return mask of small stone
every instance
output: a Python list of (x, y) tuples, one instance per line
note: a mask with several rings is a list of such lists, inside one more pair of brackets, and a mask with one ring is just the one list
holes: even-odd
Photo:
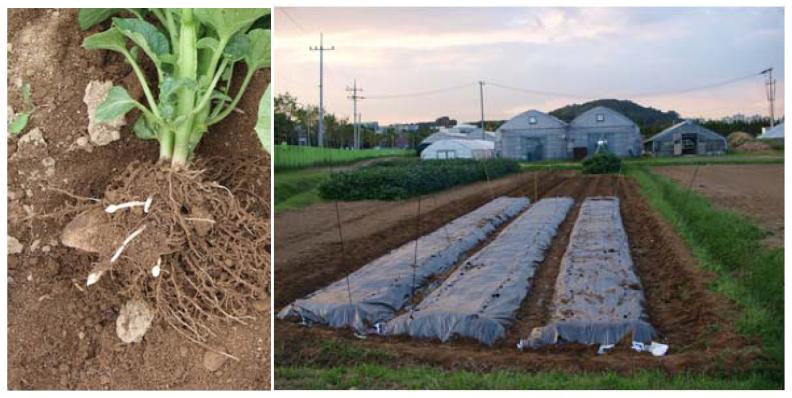
[(44, 139), (43, 134), (40, 128), (36, 127), (20, 138), (17, 144), (17, 151), (14, 155), (14, 157), (27, 158), (34, 158), (48, 155), (47, 154), (47, 144)]
[(33, 279), (32, 273), (29, 273), (26, 279), (28, 280), (26, 281), (32, 281)]
[(99, 146), (106, 145), (112, 142), (120, 139), (120, 128), (126, 124), (124, 116), (122, 115), (108, 123), (98, 122), (96, 115), (96, 109), (104, 100), (113, 86), (113, 81), (103, 81), (93, 80), (86, 86), (85, 93), (83, 100), (87, 107), (89, 119), (88, 131), (91, 143)]
[(30, 247), (30, 252), (38, 250), (40, 243), (41, 243), (39, 239), (35, 239), (37, 240), (34, 240)]
[(203, 360), (203, 365), (205, 369), (211, 372), (215, 372), (221, 368), (228, 358), (224, 356), (213, 351), (209, 351), (207, 350), (204, 355)]
[(85, 338), (85, 333), (81, 331), (79, 332), (78, 333), (78, 337), (81, 341), (82, 340)]
[(49, 245), (46, 245), (41, 248), (42, 252), (46, 253), (50, 252), (51, 249)]
[(119, 315), (116, 321), (116, 332), (118, 337), (126, 343), (140, 342), (150, 326), (154, 316), (145, 301), (139, 300), (129, 300), (121, 309)]
[(8, 238), (8, 254), (18, 254), (22, 252), (24, 248), (24, 246), (15, 238), (9, 235)]

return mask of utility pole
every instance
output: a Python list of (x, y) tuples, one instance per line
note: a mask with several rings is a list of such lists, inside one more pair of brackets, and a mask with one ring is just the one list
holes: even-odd
[(760, 72), (766, 76), (765, 86), (766, 92), (766, 96), (769, 103), (770, 115), (770, 128), (774, 128), (774, 105), (776, 90), (776, 82), (773, 78), (772, 74), (774, 69), (772, 67)]
[(355, 79), (351, 88), (347, 86), (346, 91), (353, 93), (346, 98), (353, 100), (353, 119), (354, 123), (353, 134), (353, 149), (360, 149), (360, 139), (359, 132), (358, 119), (359, 115), (357, 111), (357, 101), (361, 100), (366, 98), (357, 94), (363, 91), (363, 89), (357, 87)]
[(485, 123), (484, 108), (484, 102), (483, 89), (485, 82), (483, 81), (479, 81), (480, 90), (480, 94), (481, 126), (481, 139), (485, 139), (486, 136), (485, 131), (485, 126), (484, 121)]
[(323, 44), (323, 34), (320, 32), (320, 43), (318, 47), (314, 46), (309, 47), (309, 51), (318, 51), (320, 60), (319, 65), (319, 112), (318, 135), (318, 146), (323, 147), (324, 145), (324, 124), (323, 117), (324, 113), (323, 102), (323, 53), (326, 51), (336, 50), (334, 46), (326, 48)]

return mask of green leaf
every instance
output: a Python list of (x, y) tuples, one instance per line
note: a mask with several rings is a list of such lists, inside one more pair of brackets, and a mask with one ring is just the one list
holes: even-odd
[(83, 42), (83, 48), (90, 50), (94, 50), (101, 49), (115, 51), (123, 53), (127, 53), (126, 45), (126, 41), (123, 35), (115, 28), (111, 28), (106, 31), (94, 34), (85, 38)]
[(271, 30), (255, 29), (247, 33), (247, 37), (249, 38), (251, 44), (248, 52), (244, 58), (247, 65), (250, 70), (254, 70), (269, 67), (271, 62)]
[(133, 130), (136, 136), (141, 139), (146, 140), (158, 139), (158, 136), (155, 130), (151, 128), (151, 125), (145, 117), (141, 115), (137, 120), (133, 126)]
[(161, 63), (160, 56), (170, 53), (170, 45), (166, 36), (153, 25), (144, 20), (133, 18), (113, 18), (113, 24), (121, 33), (129, 38), (136, 44), (158, 65)]
[(251, 42), (247, 35), (240, 33), (233, 36), (223, 50), (223, 55), (233, 63), (241, 59), (251, 51)]
[(117, 14), (122, 11), (122, 9), (116, 8), (86, 8), (84, 9), (80, 9), (78, 19), (81, 30), (85, 31)]
[(270, 9), (215, 9), (201, 8), (194, 11), (195, 17), (202, 23), (211, 26), (221, 39), (229, 39), (234, 34), (254, 23), (257, 19), (270, 14)]
[(24, 130), (28, 123), (29, 119), (30, 113), (26, 112), (18, 113), (9, 126), (9, 132), (14, 135), (18, 134)]
[(263, 147), (267, 152), (271, 153), (271, 84), (265, 92), (260, 100), (258, 112), (258, 119), (255, 128), (258, 137)]
[(233, 101), (233, 99), (225, 93), (221, 91), (217, 90), (214, 90), (210, 96), (211, 101), (212, 100), (219, 100), (224, 103), (225, 102), (229, 102), (229, 103)]
[(217, 39), (216, 39), (212, 37), (203, 37), (196, 43), (196, 47), (199, 49), (210, 49), (214, 51), (216, 51), (217, 48), (219, 44)]
[(99, 122), (110, 122), (125, 114), (136, 107), (136, 102), (131, 98), (123, 87), (117, 86), (113, 86), (108, 93), (103, 103), (98, 106), (96, 110), (96, 117)]

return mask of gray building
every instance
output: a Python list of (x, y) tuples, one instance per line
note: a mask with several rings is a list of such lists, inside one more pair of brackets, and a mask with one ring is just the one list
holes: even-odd
[(516, 116), (500, 126), (496, 132), (496, 151), (502, 157), (530, 161), (553, 159), (563, 159), (567, 158), (566, 140), (568, 131), (568, 124), (563, 121), (552, 116), (536, 110), (529, 110)]
[(496, 150), (503, 157), (527, 161), (533, 161), (557, 159), (582, 159), (594, 154), (598, 149), (607, 151), (621, 157), (632, 157), (641, 155), (641, 141), (640, 130), (636, 124), (622, 114), (605, 107), (595, 107), (581, 114), (568, 124), (550, 115), (534, 110), (521, 113), (501, 126), (497, 132)]
[(652, 153), (656, 156), (704, 155), (719, 155), (724, 154), (727, 150), (727, 141), (725, 137), (713, 131), (699, 125), (691, 121), (687, 120), (674, 125), (666, 129), (644, 141), (644, 149), (648, 152)]

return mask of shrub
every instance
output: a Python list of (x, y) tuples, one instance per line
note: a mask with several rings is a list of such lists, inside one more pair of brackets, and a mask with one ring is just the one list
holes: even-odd
[(584, 161), (582, 165), (582, 170), (584, 174), (602, 174), (618, 172), (621, 168), (621, 160), (618, 156), (608, 153), (594, 154), (591, 158)]
[(367, 199), (386, 200), (394, 200), (407, 198), (439, 191), (455, 186), (484, 180), (493, 179), (519, 171), (519, 164), (515, 161), (507, 159), (467, 160), (458, 159), (454, 160), (420, 160), (393, 162), (382, 165), (378, 164), (350, 171), (334, 174), (326, 181), (319, 186), (320, 196), (325, 199), (338, 200), (363, 200)]

